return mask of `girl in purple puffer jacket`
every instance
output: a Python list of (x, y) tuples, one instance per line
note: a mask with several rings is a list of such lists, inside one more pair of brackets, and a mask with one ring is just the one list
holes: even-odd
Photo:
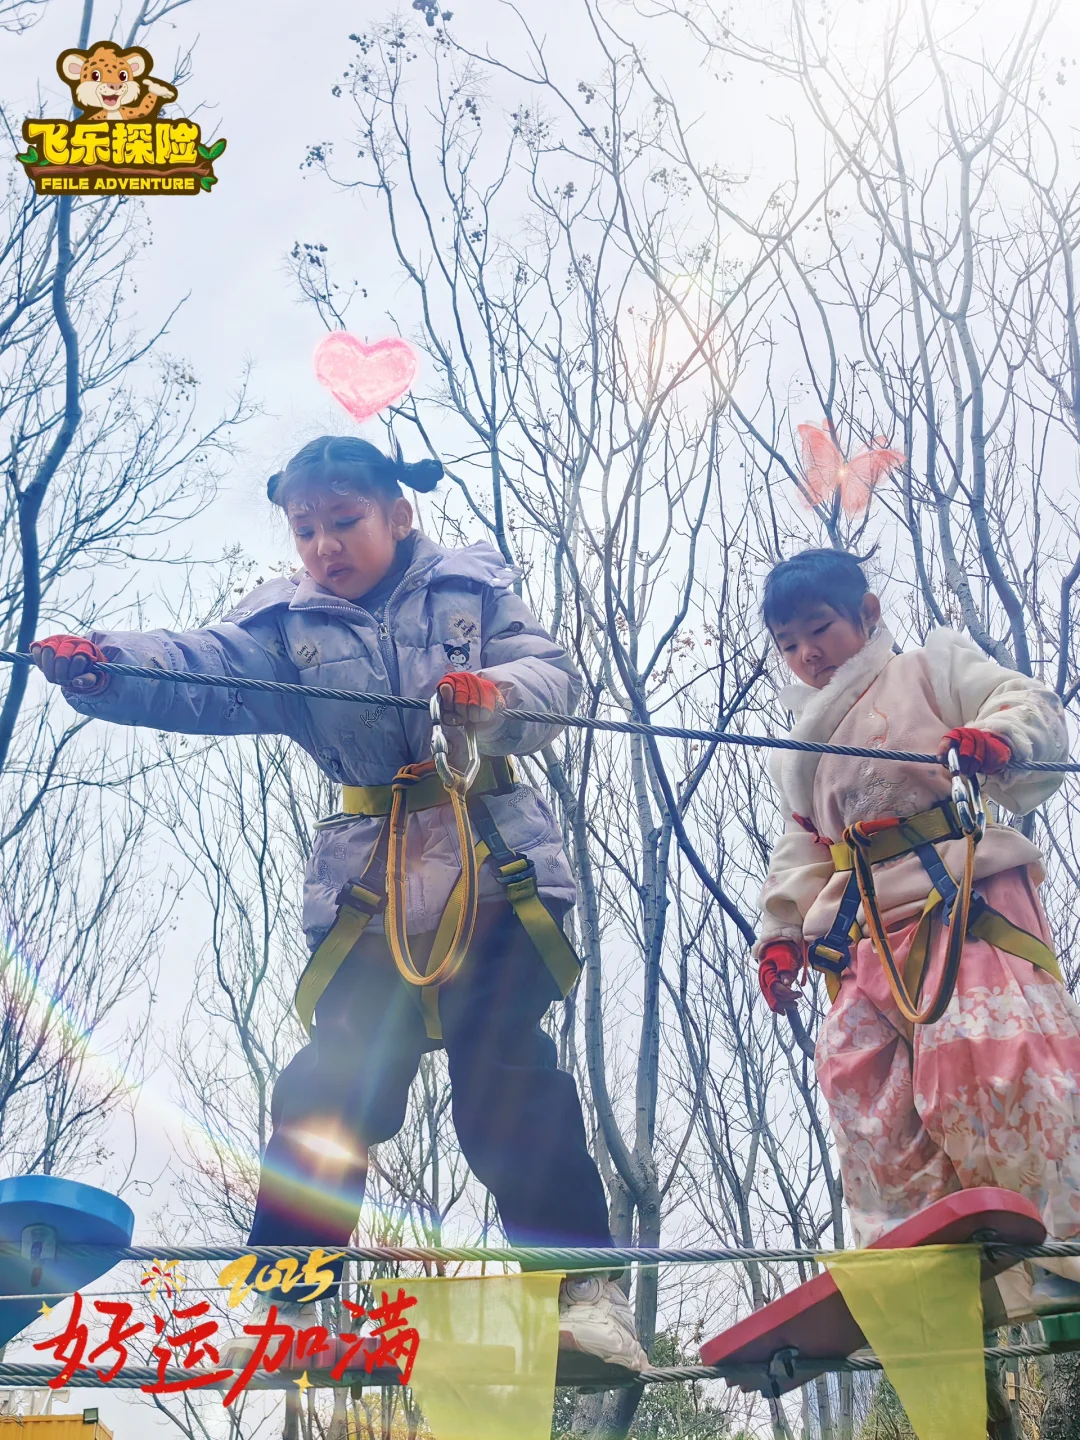
[[(256, 588), (224, 621), (192, 631), (96, 632), (89, 637), (54, 636), (33, 647), (39, 666), (81, 713), (117, 723), (200, 734), (281, 733), (294, 739), (343, 790), (342, 811), (319, 824), (305, 878), (304, 926), (313, 957), (298, 990), (298, 1005), (312, 1038), (278, 1077), (250, 1244), (346, 1246), (359, 1218), (371, 1145), (395, 1136), (404, 1121), (409, 1088), (425, 1050), (446, 1046), (458, 1140), (474, 1174), (493, 1192), (508, 1239), (518, 1245), (610, 1246), (604, 1187), (590, 1154), (575, 1081), (557, 1067), (555, 1046), (538, 1022), (577, 976), (560, 928), (576, 892), (558, 825), (541, 795), (515, 779), (506, 757), (536, 751), (556, 738), (560, 725), (516, 721), (514, 710), (571, 712), (581, 686), (572, 662), (513, 591), (516, 574), (490, 544), (445, 550), (417, 532), (401, 484), (432, 490), (443, 472), (434, 460), (405, 465), (358, 438), (326, 437), (306, 445), (268, 484), (269, 499), (286, 513), (303, 569)], [(432, 722), (425, 711), (109, 676), (93, 667), (102, 661), (429, 699), (438, 688), (444, 721), (473, 728), (483, 763), (468, 809), (492, 858), (481, 866), (475, 938), (460, 969), (446, 983), (424, 989), (404, 979), (384, 932), (378, 860), (389, 788), (396, 774), (428, 756)], [(461, 869), (458, 841), (444, 789), (426, 774), (409, 795), (404, 908), (412, 955), (426, 964)], [(626, 1298), (612, 1280), (582, 1276), (564, 1281), (560, 1297), (561, 1343), (586, 1369), (594, 1361), (638, 1369), (645, 1363)], [(530, 886), (543, 907), (512, 905)]]

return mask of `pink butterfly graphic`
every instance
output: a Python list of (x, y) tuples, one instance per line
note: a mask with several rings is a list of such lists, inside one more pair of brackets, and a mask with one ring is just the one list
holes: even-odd
[(886, 436), (876, 436), (873, 445), (846, 459), (836, 442), (834, 428), (827, 420), (822, 426), (802, 425), (797, 426), (801, 442), (804, 480), (803, 493), (808, 505), (813, 506), (828, 501), (838, 490), (843, 508), (847, 514), (854, 515), (866, 510), (873, 485), (907, 461), (903, 451), (888, 448)]

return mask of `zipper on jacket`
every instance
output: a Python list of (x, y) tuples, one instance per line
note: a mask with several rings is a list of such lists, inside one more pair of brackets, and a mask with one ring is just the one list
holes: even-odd
[(391, 638), (388, 626), (385, 619), (378, 624), (378, 638), (379, 646), (390, 683), (390, 690), (393, 695), (398, 695), (400, 691), (400, 668), (396, 648)]
[[(401, 692), (400, 668), (396, 647), (390, 634), (389, 621), (392, 606), (404, 592), (415, 588), (414, 582), (423, 571), (409, 569), (402, 578), (398, 585), (388, 598), (384, 607), (382, 620), (378, 622), (378, 639), (380, 648), (391, 684), (391, 693), (398, 696)], [(404, 730), (404, 711), (399, 712)]]
[[(368, 611), (363, 611), (376, 624), (379, 649), (389, 681), (391, 695), (401, 695), (400, 667), (396, 647), (390, 633), (389, 622), (391, 608), (402, 594), (416, 587), (417, 580), (425, 573), (423, 569), (410, 568), (404, 575), (398, 585), (388, 598), (383, 609), (383, 619), (379, 621)], [(398, 709), (397, 718), (403, 737), (407, 743), (406, 711)], [(427, 568), (434, 568), (430, 563)]]

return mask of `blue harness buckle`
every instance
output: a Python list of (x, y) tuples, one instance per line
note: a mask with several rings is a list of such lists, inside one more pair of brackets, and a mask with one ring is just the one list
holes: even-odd
[(807, 956), (810, 964), (818, 969), (824, 970), (839, 976), (851, 965), (850, 939), (845, 939), (842, 944), (831, 934), (808, 945)]

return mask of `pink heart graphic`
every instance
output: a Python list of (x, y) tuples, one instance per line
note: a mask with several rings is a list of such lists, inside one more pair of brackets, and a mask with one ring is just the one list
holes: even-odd
[(392, 337), (367, 345), (349, 332), (335, 331), (321, 340), (315, 352), (315, 370), (317, 378), (356, 420), (362, 422), (374, 416), (404, 396), (412, 386), (418, 369), (417, 357), (411, 346), (401, 338)]

